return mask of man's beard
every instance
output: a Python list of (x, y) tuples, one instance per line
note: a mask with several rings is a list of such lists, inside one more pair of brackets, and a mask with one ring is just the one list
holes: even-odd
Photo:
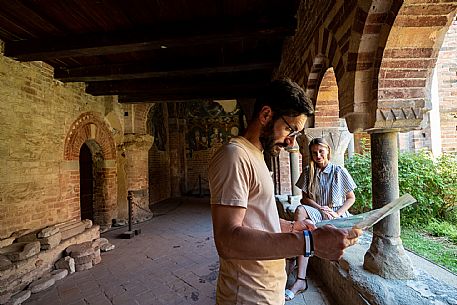
[(270, 120), (262, 129), (261, 134), (259, 138), (261, 144), (264, 150), (274, 157), (278, 156), (280, 152), (282, 147), (287, 147), (287, 143), (276, 143), (275, 145), (274, 130), (274, 122)]

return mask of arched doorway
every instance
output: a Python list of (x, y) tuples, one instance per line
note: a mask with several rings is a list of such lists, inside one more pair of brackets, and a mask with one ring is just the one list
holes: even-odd
[(80, 173), (80, 203), (81, 219), (87, 219), (94, 220), (94, 180), (93, 161), (92, 154), (90, 149), (85, 142), (80, 149), (79, 163)]

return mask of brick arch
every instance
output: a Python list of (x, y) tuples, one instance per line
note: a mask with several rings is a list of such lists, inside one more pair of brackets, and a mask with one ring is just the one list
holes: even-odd
[(354, 15), (353, 21), (351, 27), (352, 31), (349, 44), (349, 50), (347, 54), (346, 71), (342, 81), (345, 89), (340, 102), (340, 116), (345, 117), (350, 131), (353, 132), (373, 127), (376, 120), (377, 83), (380, 65), (387, 39), (393, 23), (401, 5), (402, 0), (393, 0), (390, 4), (383, 0), (375, 0), (370, 3), (366, 1), (359, 0)]
[(91, 112), (87, 112), (80, 115), (73, 123), (70, 128), (65, 140), (64, 153), (64, 160), (79, 160), (80, 149), (84, 142), (88, 140), (93, 140), (99, 144), (100, 146), (105, 160), (116, 160), (116, 152), (114, 140), (108, 126), (99, 118), (97, 114)]
[[(338, 96), (338, 82), (343, 76), (345, 71), (344, 58), (342, 54), (340, 46), (345, 44), (344, 40), (339, 42), (335, 37), (327, 28), (323, 28), (320, 32), (314, 39), (313, 44), (319, 48), (312, 47), (307, 63), (307, 69), (309, 72), (307, 79), (306, 90), (307, 94), (313, 101), (316, 111), (315, 119), (313, 123), (314, 127), (332, 126), (335, 127), (339, 126), (338, 116), (339, 110), (340, 99)], [(327, 94), (331, 91), (337, 94), (333, 101), (325, 101), (318, 104), (318, 98), (322, 82), (325, 82), (326, 90)], [(330, 112), (333, 113), (325, 120), (330, 119), (325, 123), (321, 120), (323, 116), (327, 117)], [(324, 110), (321, 106), (327, 102), (326, 108), (330, 106), (332, 108)], [(328, 110), (327, 114), (323, 113)]]
[(148, 104), (144, 104), (134, 105), (135, 117), (135, 132), (141, 134), (148, 134), (147, 126), (148, 118), (148, 117), (150, 110), (154, 105), (154, 103), (146, 103)]
[[(438, 55), (446, 33), (457, 13), (457, 1), (442, 3), (436, 3), (430, 0), (417, 1), (405, 0), (402, 5), (392, 26), (391, 32), (387, 40), (379, 70), (379, 78), (377, 84), (378, 94), (377, 115), (378, 121), (390, 122), (394, 127), (397, 122), (403, 122), (402, 126), (404, 130), (416, 129), (420, 126), (425, 112), (429, 110), (432, 73), (437, 61)], [(399, 39), (399, 37), (407, 37), (407, 39)]]

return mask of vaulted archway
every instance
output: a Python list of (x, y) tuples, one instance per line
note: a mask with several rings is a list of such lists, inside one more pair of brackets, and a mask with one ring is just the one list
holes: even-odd
[[(63, 169), (61, 173), (61, 185), (63, 201), (67, 204), (71, 214), (71, 219), (80, 219), (84, 217), (91, 216), (87, 210), (81, 211), (81, 200), (86, 198), (82, 198), (81, 179), (92, 174), (93, 182), (93, 195), (83, 189), (84, 193), (83, 195), (92, 196), (93, 202), (92, 216), (95, 224), (99, 224), (102, 230), (109, 228), (113, 218), (116, 214), (117, 204), (117, 177), (115, 144), (109, 128), (99, 117), (96, 113), (87, 112), (80, 115), (71, 126), (67, 134), (64, 149), (64, 160)], [(84, 176), (81, 178), (80, 156), (85, 160)], [(92, 173), (88, 172), (90, 166)]]

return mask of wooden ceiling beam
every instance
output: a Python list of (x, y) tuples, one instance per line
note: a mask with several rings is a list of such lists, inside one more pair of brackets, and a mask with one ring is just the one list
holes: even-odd
[(125, 53), (170, 48), (220, 43), (225, 43), (233, 41), (281, 37), (293, 34), (296, 19), (278, 20), (265, 22), (265, 21), (252, 20), (248, 23), (241, 21), (230, 21), (204, 20), (197, 23), (177, 24), (160, 26), (146, 30), (142, 29), (111, 33), (100, 33), (79, 35), (74, 35), (67, 37), (54, 37), (46, 39), (5, 42), (5, 56), (14, 58), (21, 61), (44, 61), (52, 59), (87, 56), (95, 56)]
[(268, 85), (268, 82), (255, 82), (257, 83), (241, 84), (234, 84), (221, 87), (220, 86), (216, 87), (215, 86), (209, 87), (169, 89), (158, 90), (154, 92), (137, 94), (119, 95), (118, 100), (119, 103), (142, 103), (161, 102), (180, 101), (182, 102), (199, 100), (200, 99), (231, 99), (254, 98)]
[(65, 82), (82, 82), (105, 81), (151, 78), (159, 78), (163, 77), (170, 78), (195, 76), (204, 75), (226, 73), (255, 71), (256, 70), (263, 70), (272, 71), (278, 64), (272, 61), (266, 62), (258, 62), (241, 64), (204, 66), (199, 62), (187, 61), (189, 63), (177, 68), (175, 64), (169, 67), (165, 65), (144, 63), (129, 63), (109, 65), (101, 65), (84, 67), (70, 68), (55, 68), (54, 77), (59, 80)]
[(148, 79), (132, 80), (114, 81), (88, 82), (86, 88), (86, 92), (93, 95), (125, 95), (152, 94), (162, 96), (168, 95), (172, 96), (177, 93), (183, 92), (188, 93), (198, 92), (199, 94), (219, 92), (225, 92), (229, 95), (234, 88), (248, 88), (260, 84), (266, 84), (270, 81), (271, 75), (270, 71), (250, 71), (248, 72), (240, 72), (217, 75), (206, 75), (199, 77), (189, 77), (181, 79)]

